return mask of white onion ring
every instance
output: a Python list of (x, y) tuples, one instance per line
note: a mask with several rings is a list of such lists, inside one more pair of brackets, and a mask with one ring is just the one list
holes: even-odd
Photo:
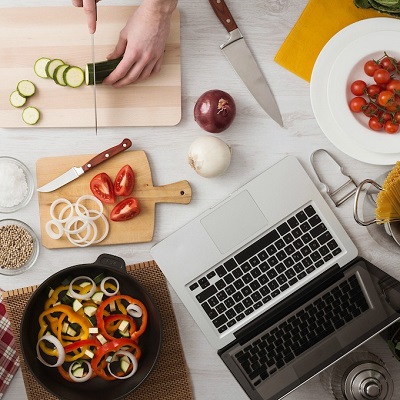
[[(65, 224), (64, 229), (65, 233), (70, 234), (77, 234), (85, 230), (88, 225), (89, 221), (89, 219), (83, 218), (76, 216), (72, 216)], [(77, 223), (78, 222), (83, 222), (82, 226), (78, 228), (74, 229), (71, 229), (72, 225)]]
[(110, 363), (107, 364), (107, 367), (110, 374), (117, 379), (125, 379), (129, 378), (135, 374), (138, 368), (138, 363), (136, 358), (132, 353), (122, 350), (120, 350), (115, 353), (115, 356), (120, 355), (126, 356), (130, 359), (133, 366), (133, 367), (132, 371), (128, 374), (123, 376), (118, 376), (114, 374), (111, 370), (110, 365)]
[[(72, 297), (80, 300), (84, 300), (89, 298), (90, 297), (95, 293), (96, 289), (96, 285), (94, 281), (90, 277), (84, 276), (78, 276), (71, 281), (69, 287), (69, 292), (71, 296)], [(91, 282), (92, 286), (91, 290), (87, 293), (82, 295), (78, 293), (73, 290), (73, 285), (76, 280), (87, 280)]]
[(126, 309), (129, 315), (136, 318), (140, 318), (142, 316), (143, 312), (140, 306), (136, 304), (129, 304)]
[[(117, 279), (113, 277), (105, 277), (101, 282), (100, 287), (101, 291), (107, 296), (109, 297), (113, 296), (117, 294), (119, 290), (119, 283)], [(111, 280), (115, 282), (116, 284), (116, 289), (114, 292), (110, 292), (106, 290), (105, 285), (106, 281), (109, 281), (107, 280)]]
[[(94, 221), (89, 220), (88, 223), (88, 227), (86, 235), (82, 238), (79, 234), (75, 234), (79, 237), (76, 239), (72, 238), (67, 232), (66, 235), (67, 237), (71, 243), (78, 247), (86, 247), (94, 243), (95, 239), (96, 239), (98, 231), (97, 227)], [(90, 235), (92, 230), (94, 231), (90, 240), (87, 239)]]
[[(61, 223), (64, 223), (72, 216), (73, 212), (73, 207), (72, 203), (68, 200), (64, 198), (60, 198), (58, 199), (57, 199), (51, 204), (50, 209), (50, 215), (52, 219), (57, 221)], [(54, 215), (55, 207), (59, 204), (61, 204), (64, 203), (67, 205), (61, 211), (58, 218)], [(69, 216), (63, 220), (62, 217), (68, 207), (70, 210)]]
[[(64, 232), (64, 229), (61, 223), (58, 221), (54, 219), (47, 221), (45, 228), (46, 230), (46, 232), (51, 238), (56, 240), (61, 238)], [(54, 226), (56, 227), (58, 231), (57, 233), (53, 230), (52, 226)]]
[[(81, 217), (87, 218), (93, 220), (94, 220), (98, 219), (103, 212), (104, 208), (104, 207), (101, 201), (95, 197), (90, 195), (84, 195), (80, 197), (79, 197), (75, 204), (75, 210), (77, 214)], [(81, 212), (79, 208), (81, 206), (81, 202), (85, 200), (91, 200), (93, 201), (99, 206), (99, 210), (89, 210), (85, 207), (88, 211), (86, 215)], [(95, 216), (94, 217), (90, 216), (91, 212), (95, 214)]]
[(103, 221), (105, 226), (105, 230), (102, 236), (94, 241), (93, 244), (99, 243), (103, 241), (107, 236), (109, 232), (109, 222), (105, 215), (103, 214), (100, 215), (100, 216)]
[(75, 377), (72, 373), (72, 368), (75, 363), (75, 362), (72, 363), (69, 368), (68, 372), (71, 379), (76, 382), (81, 383), (79, 382), (84, 382), (90, 379), (93, 373), (93, 370), (90, 363), (86, 360), (81, 360), (80, 363), (85, 363), (88, 368), (88, 372), (82, 377)]
[[(63, 364), (65, 360), (65, 352), (63, 347), (61, 343), (55, 336), (49, 335), (43, 335), (38, 341), (36, 347), (37, 356), (40, 361), (45, 365), (49, 367), (57, 367)], [(46, 340), (51, 343), (55, 346), (58, 352), (58, 359), (56, 363), (54, 364), (47, 363), (43, 358), (40, 351), (40, 342), (44, 340)]]

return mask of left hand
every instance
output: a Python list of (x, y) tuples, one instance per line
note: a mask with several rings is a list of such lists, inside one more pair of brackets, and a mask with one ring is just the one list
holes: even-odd
[(162, 64), (166, 41), (170, 30), (170, 25), (171, 13), (167, 13), (156, 12), (144, 2), (129, 19), (125, 27), (120, 33), (119, 40), (113, 52), (107, 56), (107, 59), (114, 59), (123, 56), (123, 58), (117, 67), (102, 83), (116, 87), (120, 87), (146, 79), (153, 74), (159, 72)]

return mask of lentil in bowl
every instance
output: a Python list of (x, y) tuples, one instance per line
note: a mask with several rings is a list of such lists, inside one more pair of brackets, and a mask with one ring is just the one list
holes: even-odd
[(33, 230), (26, 224), (21, 221), (14, 219), (6, 219), (4, 220), (0, 220), (0, 274), (9, 275), (15, 275), (24, 272), (33, 266), (37, 259), (39, 252), (39, 242), (37, 237)]

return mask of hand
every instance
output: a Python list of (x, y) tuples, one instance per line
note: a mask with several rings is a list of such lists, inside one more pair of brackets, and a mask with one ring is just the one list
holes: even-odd
[[(130, 18), (124, 28), (120, 33), (118, 42), (113, 52), (107, 56), (107, 59), (114, 59), (123, 56), (123, 58), (117, 67), (102, 83), (112, 85), (115, 87), (120, 87), (146, 79), (151, 75), (158, 72), (161, 68), (166, 42), (170, 30), (171, 8), (168, 12), (157, 9), (151, 1), (144, 1)], [(173, 3), (172, 11), (176, 6), (176, 1), (166, 1), (163, 3)]]
[(97, 17), (96, 8), (96, 3), (100, 1), (101, 0), (72, 0), (72, 4), (76, 7), (83, 7), (85, 13), (87, 17), (87, 22), (90, 34), (91, 33), (92, 35), (95, 31), (96, 29), (96, 21)]

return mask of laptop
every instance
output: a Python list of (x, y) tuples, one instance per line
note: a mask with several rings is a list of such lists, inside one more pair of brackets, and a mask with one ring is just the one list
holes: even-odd
[(281, 398), (400, 318), (400, 283), (377, 267), (360, 257), (356, 247), (296, 157), (287, 156), (243, 186), (215, 206), (209, 209), (152, 247), (151, 254), (175, 291), (211, 344), (250, 398), (256, 400), (275, 400)]

